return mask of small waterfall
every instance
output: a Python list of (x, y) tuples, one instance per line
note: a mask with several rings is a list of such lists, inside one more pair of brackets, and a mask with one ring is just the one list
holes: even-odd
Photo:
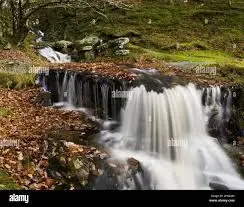
[(76, 74), (71, 74), (70, 79), (68, 83), (68, 103), (71, 105), (76, 105), (76, 86), (75, 84)]
[(54, 50), (50, 47), (46, 47), (42, 49), (41, 49), (38, 51), (40, 55), (46, 58), (46, 59), (52, 63), (66, 63), (71, 62), (71, 57), (69, 55), (58, 52)]
[[(144, 172), (143, 174), (137, 174), (137, 178), (129, 181), (124, 177), (121, 189), (138, 189), (138, 183), (140, 183), (140, 189), (210, 189), (209, 183), (216, 182), (227, 186), (231, 189), (244, 189), (244, 183), (232, 165), (231, 161), (222, 149), (220, 145), (211, 137), (207, 133), (207, 124), (205, 120), (206, 112), (212, 108), (217, 107), (221, 112), (221, 92), (219, 87), (213, 87), (205, 89), (207, 94), (205, 106), (202, 106), (202, 91), (196, 89), (192, 83), (187, 86), (177, 86), (171, 89), (164, 89), (164, 93), (157, 93), (153, 91), (147, 92), (144, 86), (133, 88), (124, 110), (122, 112), (122, 125), (120, 130), (116, 133), (108, 132), (102, 134), (101, 140), (106, 141), (111, 140), (114, 157), (125, 160), (132, 157), (140, 161)], [(226, 101), (229, 105), (230, 98)]]
[(52, 101), (55, 105), (64, 107), (68, 109), (80, 110), (87, 109), (94, 115), (101, 118), (105, 120), (111, 120), (109, 119), (119, 120), (120, 110), (125, 102), (125, 101), (119, 98), (112, 98), (112, 91), (121, 90), (126, 92), (127, 85), (125, 81), (121, 80), (111, 79), (103, 77), (94, 76), (94, 78), (91, 74), (83, 73), (79, 73), (68, 71), (60, 71), (50, 70), (48, 76), (44, 77), (44, 74), (39, 75), (39, 79), (45, 78), (45, 85), (42, 80), (41, 84), (46, 87), (46, 89), (50, 91), (53, 97)]
[[(169, 88), (167, 84), (161, 85), (162, 80), (155, 80), (153, 88), (159, 88), (159, 90), (153, 91), (148, 90), (150, 86), (149, 81), (145, 86), (143, 85), (132, 88), (129, 92), (130, 96), (126, 99), (117, 98), (113, 97), (112, 92), (117, 91), (127, 91), (129, 85), (124, 81), (96, 76), (92, 74), (58, 70), (51, 70), (47, 76), (39, 77), (45, 89), (51, 92), (53, 102), (61, 102), (66, 107), (73, 110), (81, 110), (81, 108), (88, 108), (93, 110), (92, 114), (106, 120), (103, 124), (104, 128), (101, 132), (101, 142), (111, 149), (112, 158), (119, 159), (123, 164), (129, 158), (134, 158), (140, 161), (143, 172), (137, 172), (133, 178), (126, 174), (118, 175), (118, 185), (115, 189), (210, 189), (209, 183), (218, 183), (226, 186), (231, 189), (244, 189), (244, 183), (232, 165), (231, 161), (214, 138), (210, 136), (208, 130), (211, 125), (217, 130), (221, 131), (221, 138), (225, 133), (224, 124), (230, 120), (233, 116), (231, 108), (233, 103), (233, 92), (229, 89), (222, 87), (214, 86), (202, 89), (198, 89), (192, 84), (185, 86), (178, 85), (173, 88)], [(122, 122), (120, 128), (111, 119)], [(98, 184), (104, 189), (106, 179)], [(94, 190), (97, 187), (95, 183)]]
[[(61, 53), (56, 51), (50, 47), (49, 46), (38, 50), (39, 54), (48, 60), (49, 62), (54, 63), (66, 63), (71, 62), (71, 57), (69, 55)], [(36, 39), (37, 44), (38, 43), (43, 42), (44, 33), (42, 31), (38, 30), (37, 33), (38, 36), (39, 34), (39, 38)]]
[(232, 93), (230, 89), (225, 89), (218, 86), (214, 87), (214, 86), (206, 88), (202, 92), (203, 102), (204, 108), (204, 112), (206, 116), (206, 122), (210, 123), (209, 124), (209, 129), (214, 129), (215, 132), (219, 131), (218, 134), (220, 135), (216, 136), (223, 139), (226, 139), (225, 125), (227, 125), (230, 120), (232, 116), (231, 107), (232, 109)]
[(109, 90), (108, 85), (104, 84), (101, 86), (102, 97), (103, 109), (103, 110), (105, 117), (106, 121), (108, 118), (108, 96)]

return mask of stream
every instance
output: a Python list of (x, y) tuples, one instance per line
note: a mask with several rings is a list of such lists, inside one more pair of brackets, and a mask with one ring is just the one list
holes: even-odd
[[(200, 87), (192, 83), (172, 85), (171, 77), (161, 77), (156, 70), (145, 70), (133, 69), (139, 79), (134, 85), (121, 80), (117, 80), (69, 71), (51, 70), (48, 75), (43, 74), (39, 76), (39, 81), (44, 89), (51, 92), (52, 105), (67, 110), (81, 110), (101, 124), (101, 130), (99, 136), (99, 142), (106, 148), (110, 149), (112, 158), (125, 163), (128, 158), (133, 158), (139, 161), (142, 168), (142, 172), (137, 172), (133, 178), (121, 174), (116, 181), (116, 189), (140, 189), (144, 190), (177, 189), (211, 189), (210, 184), (216, 184), (231, 189), (244, 189), (244, 183), (230, 159), (223, 150), (219, 141), (210, 135), (208, 129), (210, 120), (213, 115), (222, 140), (228, 138), (224, 130), (223, 123), (231, 120), (233, 96), (231, 89), (218, 86)], [(94, 182), (92, 189), (113, 189), (113, 183), (109, 184), (108, 180), (103, 176)], [(50, 52), (46, 48), (44, 56), (49, 56)]]

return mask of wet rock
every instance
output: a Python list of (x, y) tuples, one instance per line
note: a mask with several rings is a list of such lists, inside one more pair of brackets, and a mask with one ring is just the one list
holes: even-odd
[(210, 184), (209, 182), (209, 187), (213, 189), (214, 190), (229, 190), (229, 188), (223, 184), (219, 183), (211, 182)]
[[(91, 178), (96, 177), (102, 175), (103, 171), (99, 168), (99, 164), (101, 160), (100, 156), (101, 152), (95, 148), (90, 147), (76, 144), (72, 142), (59, 139), (52, 139), (48, 138), (48, 148), (46, 151), (45, 156), (48, 157), (48, 165), (46, 169), (48, 176), (56, 183), (60, 183), (54, 189), (61, 189), (65, 190), (74, 189), (87, 189)], [(47, 187), (50, 184), (46, 183)]]
[(133, 158), (129, 158), (127, 161), (127, 162), (129, 166), (129, 168), (133, 169), (134, 170), (141, 170), (140, 162), (137, 160)]
[(244, 161), (244, 154), (241, 154), (240, 156), (240, 160), (243, 161)]

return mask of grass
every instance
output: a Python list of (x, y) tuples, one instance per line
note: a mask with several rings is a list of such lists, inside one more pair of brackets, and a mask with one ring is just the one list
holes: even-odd
[(0, 169), (0, 190), (17, 190), (21, 188), (9, 177), (8, 173), (4, 170)]
[[(72, 41), (83, 38), (88, 35), (93, 34), (102, 37), (105, 41), (114, 38), (124, 36), (130, 37), (132, 47), (134, 47), (132, 58), (138, 58), (142, 55), (152, 59), (155, 58), (160, 60), (201, 62), (216, 63), (224, 65), (232, 65), (238, 67), (242, 67), (244, 62), (239, 59), (243, 58), (243, 49), (241, 45), (244, 38), (244, 27), (243, 23), (244, 15), (244, 10), (243, 3), (239, 0), (232, 0), (232, 7), (228, 6), (228, 1), (204, 2), (204, 4), (197, 2), (180, 3), (176, 1), (173, 5), (168, 3), (157, 0), (145, 0), (128, 10), (114, 9), (107, 9), (103, 11), (107, 16), (107, 19), (101, 16), (90, 12), (90, 16), (83, 13), (77, 14), (76, 18), (63, 18), (68, 13), (65, 11), (55, 10), (51, 9), (45, 12), (46, 16), (40, 19), (47, 24), (41, 24), (42, 30), (47, 34), (47, 38), (51, 41), (66, 39)], [(96, 19), (96, 25), (91, 25), (90, 23), (92, 19)], [(180, 49), (176, 50), (173, 46), (179, 43)], [(237, 48), (232, 48), (235, 43)], [(205, 19), (209, 22), (205, 25)]]
[(218, 51), (212, 50), (197, 50), (177, 51), (172, 52), (166, 51), (154, 51), (146, 49), (142, 49), (139, 51), (144, 51), (140, 54), (146, 57), (148, 57), (155, 58), (159, 60), (172, 61), (180, 61), (199, 62), (203, 62), (207, 64), (211, 64), (230, 65), (235, 66), (240, 68), (244, 68), (244, 61), (234, 57), (230, 54)]
[[(177, 42), (184, 43), (189, 43), (193, 41), (201, 41), (208, 44), (215, 49), (231, 49), (233, 42), (238, 43), (243, 39), (243, 11), (240, 5), (240, 9), (230, 8), (226, 1), (218, 3), (214, 2), (206, 3), (201, 7), (201, 3), (182, 3), (173, 5), (157, 0), (144, 0), (142, 4), (136, 4), (132, 9), (126, 10), (116, 9), (103, 11), (108, 15), (108, 19), (98, 15), (88, 15), (84, 18), (83, 14), (78, 14), (77, 18), (67, 20), (69, 24), (67, 25), (63, 22), (64, 27), (61, 31), (59, 21), (65, 21), (60, 15), (60, 19), (54, 18), (51, 19), (48, 17), (53, 15), (52, 10), (47, 13), (48, 23), (53, 23), (52, 32), (47, 32), (48, 38), (55, 40), (57, 38), (65, 38), (63, 31), (67, 33), (67, 39), (75, 40), (80, 39), (90, 34), (96, 34), (104, 38), (110, 38), (124, 36), (130, 36), (133, 44), (147, 48), (159, 49), (170, 45)], [(88, 24), (94, 18), (98, 22), (94, 25)], [(208, 20), (208, 24), (204, 23), (206, 17)], [(151, 24), (148, 23), (150, 19)]]
[(33, 74), (25, 73), (16, 73), (0, 72), (0, 87), (12, 89), (21, 89), (30, 86), (34, 85), (35, 80), (35, 76)]
[(10, 111), (8, 109), (1, 107), (0, 108), (0, 117), (5, 117), (9, 115), (10, 115)]

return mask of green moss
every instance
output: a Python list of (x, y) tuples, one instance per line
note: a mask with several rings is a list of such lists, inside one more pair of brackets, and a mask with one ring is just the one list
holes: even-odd
[(10, 111), (8, 109), (1, 107), (0, 108), (0, 117), (5, 117), (9, 115), (10, 115)]
[(9, 177), (8, 173), (4, 170), (0, 169), (0, 190), (17, 190), (21, 188)]
[(35, 39), (38, 37), (34, 34), (32, 33), (28, 33), (23, 42), (20, 43), (22, 44), (18, 45), (25, 51), (31, 50), (30, 49), (30, 45), (34, 43), (35, 43)]
[(34, 75), (33, 74), (25, 73), (14, 73), (0, 72), (0, 87), (8, 88), (13, 89), (21, 89), (30, 86), (34, 85), (35, 79)]
[[(234, 0), (233, 7), (229, 7), (228, 2), (205, 2), (202, 7), (200, 2), (177, 3), (173, 4), (165, 3), (159, 0), (149, 1), (151, 0), (144, 0), (142, 4), (137, 4), (128, 10), (116, 9), (107, 9), (103, 11), (108, 18), (93, 14), (84, 18), (84, 14), (78, 14), (76, 18), (72, 19), (63, 19), (60, 11), (50, 10), (45, 12), (46, 16), (42, 20), (47, 21), (54, 26), (48, 29), (53, 31), (46, 32), (53, 41), (57, 38), (57, 32), (60, 31), (60, 35), (59, 39), (63, 39), (63, 31), (65, 30), (69, 39), (76, 40), (91, 34), (96, 34), (105, 38), (110, 38), (124, 36), (128, 36), (132, 38), (132, 43), (150, 49), (155, 48), (166, 47), (174, 43), (178, 42), (182, 43), (186, 42), (197, 41), (203, 42), (215, 49), (220, 49), (225, 50), (227, 45), (221, 44), (222, 38), (225, 39), (227, 44), (231, 43), (234, 41), (238, 44), (243, 38), (243, 12), (241, 8), (235, 9), (234, 5), (238, 5)], [(88, 24), (93, 19), (97, 20), (95, 25)], [(60, 12), (58, 18), (53, 16), (56, 12)], [(208, 24), (205, 24), (205, 18), (208, 18)], [(61, 29), (62, 25), (66, 27)]]
[[(45, 15), (40, 20), (50, 24), (41, 24), (41, 29), (47, 34), (50, 41), (65, 39), (73, 41), (80, 39), (92, 34), (97, 35), (105, 41), (118, 37), (125, 36), (130, 38), (130, 43), (129, 47), (131, 54), (126, 57), (106, 57), (102, 55), (96, 59), (106, 58), (115, 59), (129, 59), (135, 61), (139, 60), (142, 55), (149, 59), (172, 61), (206, 62), (206, 64), (218, 64), (222, 67), (229, 66), (233, 66), (237, 68), (243, 68), (244, 64), (242, 60), (244, 56), (244, 52), (242, 47), (244, 36), (244, 27), (243, 23), (244, 15), (242, 2), (239, 0), (232, 0), (232, 6), (230, 7), (227, 1), (204, 1), (203, 3), (198, 1), (184, 3), (177, 1), (172, 4), (164, 2), (161, 0), (145, 0), (141, 3), (136, 5), (127, 10), (117, 9), (104, 9), (103, 13), (107, 15), (107, 19), (91, 12), (89, 16), (84, 13), (77, 14), (75, 18), (70, 19), (65, 17), (68, 11), (63, 11), (52, 9), (45, 10)], [(96, 24), (90, 24), (92, 19), (96, 19)], [(46, 26), (47, 25), (52, 25), (52, 27)], [(207, 18), (207, 23), (204, 22)], [(180, 46), (178, 49), (176, 45)]]

